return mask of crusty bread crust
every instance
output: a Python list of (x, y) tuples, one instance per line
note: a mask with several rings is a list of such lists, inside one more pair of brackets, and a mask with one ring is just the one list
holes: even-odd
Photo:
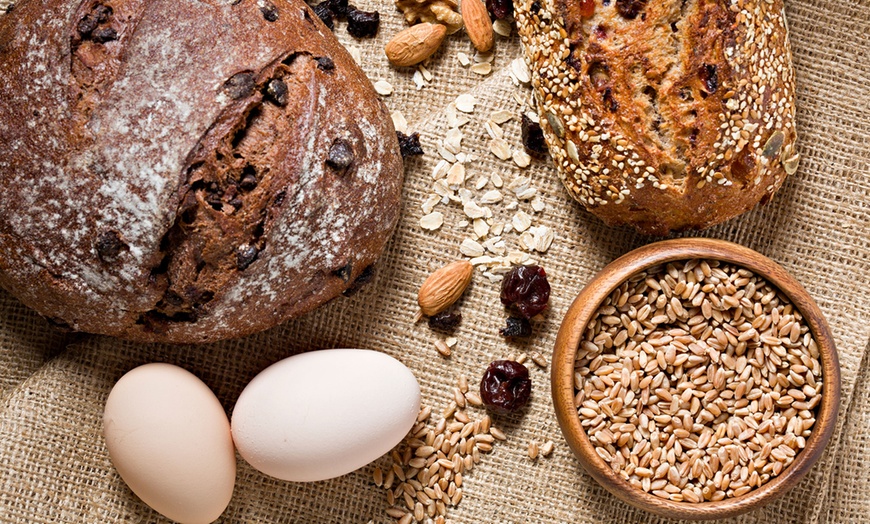
[(582, 0), (521, 0), (516, 3), (516, 18), (533, 81), (541, 123), (553, 160), (568, 191), (589, 210), (609, 224), (629, 224), (646, 234), (663, 235), (670, 231), (708, 227), (738, 215), (771, 198), (787, 176), (797, 168), (793, 71), (782, 0), (628, 0), (596, 1), (593, 17), (582, 17)]
[(0, 20), (0, 228), (0, 285), (53, 321), (73, 329), (145, 341), (200, 342), (246, 335), (308, 311), (371, 276), (371, 269), (398, 220), (403, 167), (391, 119), (364, 74), (315, 14), (301, 0), (88, 0), (80, 2), (24, 0)]

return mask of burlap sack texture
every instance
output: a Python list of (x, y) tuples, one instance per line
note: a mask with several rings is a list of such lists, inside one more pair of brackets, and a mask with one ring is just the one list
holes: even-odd
[[(555, 228), (558, 236), (548, 254), (538, 257), (547, 270), (554, 290), (550, 307), (527, 345), (508, 344), (496, 333), (506, 315), (497, 300), (498, 288), (479, 274), (460, 305), (464, 320), (451, 359), (439, 358), (432, 345), (434, 336), (423, 324), (412, 325), (417, 287), (431, 270), (460, 256), (457, 246), (466, 234), (456, 226), (462, 212), (456, 207), (445, 208), (446, 226), (431, 234), (419, 228), (420, 205), (431, 192), (431, 170), (437, 161), (434, 144), (447, 131), (443, 108), (460, 93), (473, 93), (480, 102), (465, 131), (464, 151), (476, 151), (480, 159), (469, 166), (470, 178), (499, 172), (508, 182), (522, 172), (488, 153), (483, 121), (494, 109), (519, 110), (514, 93), (526, 98), (529, 92), (510, 83), (505, 67), (520, 53), (518, 38), (497, 38), (494, 73), (484, 79), (459, 66), (455, 53), (473, 51), (463, 34), (452, 36), (430, 66), (436, 78), (422, 90), (414, 89), (411, 70), (390, 69), (382, 53), (383, 44), (404, 25), (389, 1), (365, 0), (360, 7), (382, 11), (382, 27), (376, 40), (354, 41), (340, 23), (336, 32), (343, 43), (360, 48), (364, 68), (372, 80), (387, 79), (396, 89), (386, 105), (405, 114), (411, 129), (422, 132), (426, 156), (407, 163), (403, 218), (381, 262), (376, 282), (354, 297), (335, 301), (310, 315), (250, 338), (204, 346), (137, 345), (96, 336), (56, 334), (46, 322), (0, 291), (0, 522), (166, 522), (129, 491), (112, 467), (101, 434), (101, 407), (112, 385), (125, 371), (145, 362), (170, 361), (192, 371), (212, 387), (229, 413), (244, 384), (268, 364), (301, 351), (334, 347), (375, 348), (400, 359), (414, 371), (422, 387), (424, 402), (439, 411), (449, 401), (449, 388), (462, 373), (476, 381), (491, 359), (536, 349), (549, 358), (561, 317), (582, 285), (612, 259), (651, 240), (627, 230), (606, 227), (568, 198), (547, 161), (535, 161), (525, 172), (544, 195), (548, 207), (535, 222)], [(792, 0), (787, 6), (798, 82), (798, 117), (802, 163), (771, 204), (701, 234), (747, 245), (782, 263), (810, 291), (829, 320), (839, 349), (844, 382), (839, 428), (822, 460), (792, 492), (765, 508), (729, 522), (752, 523), (834, 523), (870, 521), (870, 450), (867, 433), (870, 417), (870, 299), (870, 170), (867, 158), (870, 145), (870, 66), (870, 0)], [(500, 417), (495, 422), (509, 434), (465, 479), (463, 502), (449, 513), (449, 521), (460, 523), (651, 523), (666, 522), (617, 501), (583, 472), (560, 436), (549, 395), (549, 371), (532, 367), (533, 401), (523, 417)], [(290, 483), (267, 478), (240, 460), (234, 499), (220, 522), (355, 523), (388, 522), (384, 493), (371, 482), (371, 466), (334, 480), (310, 484)], [(553, 457), (531, 461), (524, 452), (529, 440), (557, 442)], [(511, 144), (520, 144), (517, 119), (503, 126)], [(507, 236), (510, 247), (517, 246), (516, 236)]]

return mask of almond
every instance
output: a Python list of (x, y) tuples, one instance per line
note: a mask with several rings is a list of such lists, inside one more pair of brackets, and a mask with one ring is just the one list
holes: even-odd
[(494, 36), (491, 19), (482, 0), (462, 0), (460, 5), (462, 17), (465, 25), (466, 31), (474, 47), (481, 53), (487, 52), (493, 47)]
[(437, 51), (445, 37), (447, 29), (443, 24), (420, 23), (402, 31), (395, 35), (391, 41), (386, 44), (385, 53), (390, 63), (396, 66), (409, 66), (417, 64), (425, 60)]
[(435, 271), (425, 280), (418, 293), (418, 303), (423, 313), (428, 316), (436, 315), (447, 308), (459, 299), (471, 281), (473, 270), (472, 264), (464, 259), (447, 265)]

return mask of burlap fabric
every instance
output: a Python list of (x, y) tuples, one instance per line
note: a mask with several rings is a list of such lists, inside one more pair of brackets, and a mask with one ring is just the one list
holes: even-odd
[[(382, 51), (385, 40), (404, 26), (391, 2), (367, 0), (361, 6), (382, 11), (382, 25), (377, 39), (354, 41), (340, 24), (336, 33), (343, 42), (361, 49), (363, 67), (372, 80), (386, 79), (396, 88), (386, 105), (405, 114), (411, 130), (421, 131), (426, 156), (407, 162), (402, 220), (380, 264), (377, 280), (356, 296), (337, 300), (316, 312), (253, 337), (205, 346), (138, 345), (96, 336), (56, 334), (46, 322), (0, 291), (0, 522), (164, 522), (128, 490), (111, 465), (101, 433), (102, 404), (114, 382), (126, 371), (142, 363), (162, 361), (178, 364), (200, 376), (216, 393), (229, 413), (244, 384), (268, 364), (301, 351), (334, 347), (376, 348), (401, 360), (418, 376), (425, 403), (439, 410), (449, 401), (450, 388), (461, 373), (477, 379), (491, 359), (535, 349), (549, 358), (560, 320), (575, 295), (600, 268), (627, 251), (652, 240), (627, 230), (608, 228), (569, 199), (547, 161), (536, 161), (524, 171), (489, 154), (483, 123), (493, 110), (519, 111), (514, 95), (528, 98), (528, 90), (512, 85), (506, 67), (520, 52), (517, 36), (497, 39), (493, 74), (483, 78), (458, 65), (457, 52), (473, 53), (466, 36), (451, 36), (430, 66), (435, 79), (421, 90), (415, 89), (411, 71), (389, 68)], [(870, 167), (870, 87), (870, 0), (791, 0), (787, 8), (798, 83), (798, 117), (802, 163), (772, 203), (702, 234), (730, 240), (760, 251), (785, 266), (810, 291), (829, 320), (840, 354), (844, 390), (838, 429), (825, 454), (804, 481), (783, 498), (733, 522), (756, 523), (833, 523), (870, 521), (870, 353)], [(436, 141), (447, 131), (444, 107), (461, 93), (473, 93), (480, 103), (464, 131), (463, 149), (480, 157), (467, 166), (471, 180), (498, 172), (507, 182), (522, 174), (532, 177), (548, 207), (534, 220), (558, 231), (550, 251), (537, 257), (547, 269), (554, 290), (550, 308), (528, 344), (507, 344), (497, 333), (506, 315), (498, 301), (498, 288), (479, 274), (462, 302), (463, 321), (451, 359), (440, 358), (433, 347), (434, 334), (423, 324), (412, 324), (417, 287), (431, 270), (460, 256), (458, 246), (468, 233), (457, 225), (463, 217), (458, 206), (440, 206), (446, 217), (445, 227), (433, 234), (420, 229), (421, 204), (431, 193)], [(465, 498), (449, 515), (450, 522), (611, 523), (663, 522), (614, 499), (583, 472), (561, 437), (549, 394), (549, 371), (532, 367), (533, 401), (524, 416), (496, 419), (509, 436), (465, 478)], [(384, 493), (371, 482), (371, 466), (332, 481), (304, 484), (278, 481), (262, 475), (240, 460), (235, 495), (221, 522), (363, 523), (388, 521)], [(556, 442), (552, 457), (530, 461), (525, 451), (531, 440)], [(519, 126), (516, 119), (504, 125), (508, 142), (519, 145)], [(493, 205), (497, 218), (508, 219), (514, 212)], [(510, 249), (517, 246), (516, 234), (504, 235)]]

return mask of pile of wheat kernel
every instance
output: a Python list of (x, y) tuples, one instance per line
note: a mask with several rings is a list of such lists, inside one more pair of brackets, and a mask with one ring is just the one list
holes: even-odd
[(575, 361), (575, 402), (583, 427), (599, 456), (620, 476), (639, 489), (665, 499), (697, 503), (741, 496), (771, 480), (791, 464), (811, 433), (822, 391), (821, 368), (817, 344), (801, 315), (781, 292), (747, 269), (714, 260), (689, 260), (658, 266), (634, 275), (611, 293), (595, 313), (582, 338)]

